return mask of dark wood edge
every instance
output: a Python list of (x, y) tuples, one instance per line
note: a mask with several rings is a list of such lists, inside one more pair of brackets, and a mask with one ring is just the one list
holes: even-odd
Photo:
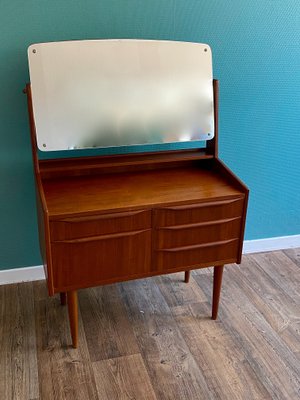
[(58, 240), (54, 240), (53, 239), (52, 244), (71, 244), (86, 243), (90, 242), (108, 240), (121, 238), (139, 235), (140, 234), (151, 231), (151, 228), (147, 228), (149, 229), (144, 229), (131, 231), (119, 232), (120, 233), (103, 234), (95, 236), (90, 236), (79, 238), (70, 239)]
[[(61, 221), (66, 218), (73, 217), (96, 216), (108, 213), (115, 213), (131, 211), (136, 210), (144, 210), (155, 209), (155, 213), (157, 209), (163, 209), (165, 205), (167, 207), (175, 204), (179, 206), (182, 205), (186, 206), (189, 205), (193, 206), (195, 203), (199, 204), (202, 202), (207, 202), (207, 200), (192, 199), (190, 200), (184, 200), (176, 202), (175, 201), (169, 202), (162, 202), (149, 205), (150, 206), (141, 205), (133, 207), (132, 206), (117, 208), (113, 208), (97, 210), (89, 211), (84, 211), (76, 213), (72, 212), (68, 213), (67, 211), (62, 214), (50, 214), (49, 218), (51, 222), (54, 221)], [(237, 200), (244, 199), (244, 195), (242, 192), (241, 194), (222, 196), (217, 199), (221, 201), (228, 199), (228, 200), (235, 199)]]
[(249, 194), (249, 190), (248, 190), (245, 195), (244, 207), (243, 210), (242, 221), (240, 237), (239, 250), (237, 264), (240, 264), (242, 259), (242, 255), (244, 239), (245, 230), (246, 222), (246, 217), (248, 205)]
[(139, 210), (130, 211), (122, 212), (115, 212), (110, 214), (106, 213), (101, 215), (97, 214), (96, 216), (89, 216), (77, 217), (62, 219), (56, 222), (62, 223), (69, 224), (77, 224), (83, 222), (87, 222), (91, 221), (93, 222), (97, 220), (103, 220), (114, 219), (123, 218), (140, 215), (140, 214), (144, 214), (149, 212), (149, 209), (143, 209)]
[(39, 172), (39, 164), (37, 151), (36, 132), (35, 124), (34, 119), (32, 103), (32, 99), (31, 88), (30, 84), (27, 84), (26, 87), (25, 91), (27, 98), (27, 105), (29, 120), (30, 131), (31, 147), (32, 153), (33, 163), (35, 174), (35, 178), (38, 179)]
[(156, 217), (155, 213), (153, 209), (151, 209), (151, 234), (150, 232), (151, 238), (151, 244), (150, 242), (151, 248), (151, 273), (153, 270), (153, 274), (155, 270), (155, 266), (157, 265), (157, 253), (155, 250), (157, 241), (158, 233), (156, 229), (155, 230), (156, 222)]
[(229, 223), (235, 221), (242, 219), (239, 215), (238, 217), (234, 217), (215, 220), (196, 223), (191, 223), (179, 225), (171, 225), (153, 228), (159, 231), (167, 230), (173, 230), (173, 231), (197, 228), (207, 227)]
[(205, 150), (191, 150), (172, 152), (163, 152), (149, 153), (142, 156), (139, 154), (131, 154), (119, 156), (115, 155), (91, 157), (75, 157), (64, 159), (40, 160), (39, 163), (42, 179), (46, 179), (58, 177), (64, 177), (101, 174), (106, 174), (122, 172), (133, 172), (137, 170), (148, 170), (152, 169), (178, 167), (194, 163), (200, 160), (212, 159), (213, 155), (207, 155)]
[(36, 134), (36, 130), (33, 111), (31, 89), (31, 85), (27, 84), (25, 90), (24, 88), (24, 93), (26, 93), (27, 99), (28, 114), (29, 118), (30, 133), (31, 143), (33, 162), (35, 181), (35, 188), (36, 192), (37, 202), (40, 202), (42, 214), (41, 216), (38, 212), (38, 218), (43, 218), (44, 232), (39, 232), (40, 240), (44, 240), (46, 254), (42, 255), (45, 259), (43, 260), (44, 264), (44, 269), (47, 265), (47, 276), (49, 296), (54, 294), (52, 270), (51, 262), (50, 241), (49, 219), (49, 215), (41, 179), (38, 156), (37, 149)]
[(37, 150), (36, 133), (36, 129), (34, 119), (33, 109), (32, 102), (31, 87), (29, 83), (26, 86), (25, 92), (27, 96), (27, 103), (29, 119), (30, 131), (31, 145), (33, 161), (34, 171), (35, 175), (35, 179), (44, 212), (48, 214), (48, 211), (44, 193), (41, 179), (39, 162)]
[(242, 257), (243, 243), (245, 230), (246, 218), (248, 203), (249, 194), (249, 190), (247, 186), (231, 171), (229, 167), (227, 167), (219, 158), (215, 158), (214, 162), (218, 169), (219, 168), (221, 172), (231, 179), (233, 183), (234, 183), (243, 191), (245, 195), (243, 211), (241, 225), (241, 233), (240, 237), (239, 250), (237, 263), (240, 264), (241, 262)]
[(229, 239), (220, 241), (204, 243), (183, 246), (170, 248), (162, 248), (155, 250), (158, 252), (171, 252), (173, 253), (185, 251), (195, 250), (203, 248), (216, 247), (223, 246), (227, 244), (239, 241), (239, 237)]
[(156, 210), (170, 211), (185, 210), (189, 210), (195, 208), (202, 208), (221, 205), (225, 205), (233, 203), (238, 201), (242, 198), (238, 196), (231, 197), (230, 198), (223, 200), (217, 200), (211, 201), (203, 200), (199, 201), (195, 204), (189, 206), (186, 202), (184, 205), (178, 205), (162, 207), (156, 207)]
[(148, 162), (152, 159), (155, 163), (155, 160), (167, 156), (170, 158), (170, 161), (175, 161), (179, 155), (179, 160), (188, 158), (189, 159), (194, 155), (196, 159), (206, 154), (205, 148), (201, 148), (199, 149), (183, 149), (163, 151), (135, 152), (137, 153), (112, 154), (108, 154), (92, 156), (80, 156), (56, 158), (46, 159), (40, 160), (40, 163), (43, 168), (47, 168), (47, 165), (52, 166), (51, 164), (54, 164), (59, 161), (63, 164), (79, 164), (77, 163), (86, 164), (88, 161), (92, 164), (98, 163), (99, 164), (114, 165), (119, 162), (123, 165), (124, 161), (143, 162)]
[(55, 293), (59, 293), (64, 291), (75, 290), (109, 284), (128, 281), (137, 279), (141, 279), (154, 276), (170, 274), (178, 272), (184, 272), (188, 270), (192, 270), (205, 268), (215, 266), (219, 266), (227, 264), (232, 264), (237, 263), (237, 257), (229, 259), (223, 260), (218, 260), (218, 264), (212, 263), (201, 263), (184, 267), (166, 269), (164, 270), (152, 270), (149, 272), (136, 274), (134, 275), (123, 277), (112, 278), (99, 281), (88, 282), (84, 283), (79, 286), (74, 285), (72, 286), (68, 286), (54, 287)]
[[(206, 142), (206, 148), (196, 149), (155, 151), (121, 154), (92, 156), (84, 157), (80, 156), (76, 157), (58, 158), (39, 160), (37, 150), (36, 133), (32, 103), (31, 92), (31, 85), (27, 84), (24, 91), (27, 95), (28, 103), (28, 109), (30, 120), (30, 126), (32, 146), (32, 151), (36, 176), (40, 173), (40, 178), (50, 178), (53, 176), (61, 176), (62, 171), (67, 176), (75, 176), (86, 173), (88, 174), (95, 173), (95, 170), (109, 172), (117, 172), (118, 167), (123, 168), (127, 166), (129, 169), (138, 166), (144, 165), (148, 168), (157, 164), (165, 165), (183, 161), (190, 161), (204, 159), (210, 159), (216, 157), (218, 153), (218, 101), (219, 85), (218, 80), (213, 79), (214, 101), (214, 117), (215, 131), (214, 138)], [(46, 212), (46, 204), (44, 200), (42, 190), (40, 190), (43, 207)]]
[(226, 164), (217, 157), (214, 160), (214, 165), (226, 176), (233, 182), (235, 182), (238, 186), (245, 194), (249, 192), (249, 190), (248, 188), (241, 179), (236, 176)]
[(219, 121), (219, 82), (217, 79), (213, 79), (213, 85), (214, 107), (214, 138), (206, 142), (207, 154), (213, 155), (214, 157), (218, 157), (218, 149)]

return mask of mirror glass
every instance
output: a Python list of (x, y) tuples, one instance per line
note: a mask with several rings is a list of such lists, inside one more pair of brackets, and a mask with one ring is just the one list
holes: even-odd
[(184, 42), (120, 39), (122, 40), (96, 40), (57, 42), (34, 44), (28, 48), (29, 67), (34, 115), (39, 149), (45, 151), (80, 149), (143, 144), (152, 144), (206, 140), (212, 139), (214, 135), (212, 70), (212, 59), (210, 47), (205, 44)]

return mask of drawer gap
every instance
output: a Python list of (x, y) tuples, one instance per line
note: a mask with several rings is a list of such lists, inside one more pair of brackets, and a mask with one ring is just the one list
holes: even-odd
[(205, 243), (187, 246), (183, 246), (174, 248), (162, 249), (157, 249), (157, 251), (162, 252), (175, 252), (193, 250), (203, 248), (213, 247), (220, 246), (234, 242), (239, 240), (239, 238), (235, 238), (233, 239), (229, 239), (229, 240), (213, 242), (209, 243)]
[(208, 221), (203, 222), (186, 224), (178, 225), (174, 225), (162, 227), (155, 228), (157, 229), (160, 230), (177, 230), (191, 228), (201, 227), (210, 226), (227, 223), (230, 222), (241, 219), (240, 215), (239, 217), (228, 218), (224, 219)]
[(103, 240), (107, 240), (119, 238), (129, 236), (134, 236), (144, 232), (149, 231), (149, 229), (143, 229), (145, 230), (131, 231), (127, 232), (115, 233), (106, 235), (102, 235), (87, 237), (74, 239), (60, 240), (51, 242), (54, 243), (63, 243), (67, 244), (78, 243), (89, 242)]

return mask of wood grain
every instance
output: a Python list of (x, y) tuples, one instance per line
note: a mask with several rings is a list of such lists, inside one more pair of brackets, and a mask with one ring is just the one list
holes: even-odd
[(41, 175), (43, 179), (88, 175), (102, 174), (124, 172), (124, 168), (129, 172), (135, 171), (138, 168), (144, 171), (158, 168), (163, 169), (174, 165), (178, 166), (187, 165), (194, 165), (198, 160), (205, 159), (212, 159), (213, 155), (207, 153), (205, 149), (190, 149), (186, 150), (178, 150), (128, 154), (118, 155), (106, 155), (100, 156), (79, 157), (52, 159), (39, 160), (39, 164)]
[(185, 283), (189, 283), (190, 279), (190, 277), (191, 271), (189, 270), (187, 271), (185, 271), (184, 279)]
[[(298, 303), (292, 298), (264, 271), (263, 264), (261, 266), (248, 257), (244, 257), (243, 268), (239, 268), (238, 274), (233, 268), (228, 268), (227, 275), (227, 279), (233, 279), (239, 287), (241, 291), (243, 291), (272, 328), (296, 355), (298, 357), (300, 333), (299, 335), (300, 313), (300, 308)], [(259, 280), (257, 280), (257, 271), (259, 271)], [(288, 279), (293, 279), (291, 275)]]
[(79, 340), (80, 344), (79, 349), (73, 349), (70, 344), (70, 333), (66, 307), (61, 307), (58, 297), (48, 298), (45, 281), (34, 282), (35, 296), (35, 311), (38, 365), (39, 377), (39, 390), (41, 399), (58, 400), (72, 399), (81, 400), (98, 399), (94, 376), (84, 333), (80, 313), (79, 316)]
[(67, 300), (68, 310), (70, 325), (70, 331), (72, 339), (72, 344), (73, 348), (77, 348), (78, 346), (78, 296), (77, 291), (70, 291), (68, 292), (67, 293)]
[(123, 303), (122, 302), (118, 291), (116, 285), (94, 288), (80, 292), (79, 297), (79, 301), (81, 313), (83, 319), (85, 334), (92, 361), (96, 361), (130, 355), (139, 353), (139, 349)]
[(202, 291), (193, 278), (193, 275), (190, 276), (190, 282), (186, 285), (182, 285), (183, 279), (183, 273), (177, 273), (156, 277), (155, 281), (164, 297), (169, 307), (174, 307), (179, 306), (206, 301), (206, 296)]
[(43, 184), (49, 215), (52, 220), (67, 216), (105, 212), (124, 211), (133, 209), (157, 206), (185, 202), (203, 201), (207, 200), (241, 195), (241, 191), (233, 185), (229, 178), (218, 175), (205, 166), (204, 159), (202, 167), (186, 167), (139, 172), (97, 175), (88, 177), (84, 176), (44, 180)]
[(294, 263), (300, 267), (300, 252), (299, 248), (295, 248), (297, 249), (292, 249), (284, 250), (284, 254), (288, 256)]
[(222, 266), (216, 266), (214, 267), (213, 286), (212, 307), (212, 319), (216, 321), (218, 313), (220, 296), (221, 292), (222, 280), (224, 265), (220, 265)]
[(34, 312), (33, 291), (32, 283), (25, 283), (23, 284), (0, 286), (0, 398), (7, 400), (20, 400), (37, 398), (39, 394), (38, 381), (37, 348), (36, 342)]
[(156, 397), (142, 358), (140, 354), (132, 355), (105, 360), (93, 363), (93, 367), (97, 388), (99, 399), (104, 400), (122, 400), (131, 399), (156, 400)]
[(102, 214), (95, 216), (78, 217), (68, 218), (50, 223), (50, 232), (52, 241), (56, 241), (80, 238), (84, 238), (101, 235), (140, 230), (144, 229), (151, 228), (151, 210), (138, 210), (136, 211), (107, 214)]
[(241, 349), (237, 347), (229, 332), (224, 328), (223, 324), (217, 323), (212, 321), (207, 318), (210, 308), (208, 303), (193, 303), (189, 305), (176, 307), (173, 310), (176, 321), (191, 352), (203, 371), (205, 379), (214, 399), (271, 399), (271, 397), (261, 381), (258, 380), (255, 373), (251, 368)]
[(54, 286), (56, 291), (67, 291), (77, 287), (86, 287), (99, 285), (109, 279), (122, 280), (129, 277), (144, 273), (151, 274), (151, 230), (136, 231), (82, 239), (74, 239), (76, 242), (68, 241), (54, 242), (52, 246), (53, 252), (53, 264)]
[(72, 349), (67, 318), (67, 307), (61, 307), (59, 295), (49, 299), (45, 281), (24, 284), (0, 286), (0, 398), (7, 400), (122, 399), (193, 400), (197, 399), (234, 400), (298, 400), (300, 393), (300, 356), (298, 272), (299, 267), (285, 251), (244, 256), (241, 266), (229, 265), (225, 268), (218, 321), (210, 321), (211, 293), (213, 273), (212, 268), (192, 272), (189, 284), (184, 283), (182, 273), (79, 291), (79, 349)]
[[(120, 288), (134, 332), (136, 336), (142, 356), (152, 382), (154, 382), (154, 388), (157, 398), (162, 399), (212, 399), (211, 394), (204, 378), (203, 373), (192, 356), (175, 322), (168, 306), (158, 288), (149, 278), (143, 281), (131, 282), (120, 284)], [(186, 286), (183, 281), (182, 285)]]
[[(274, 399), (297, 399), (300, 392), (300, 366), (299, 361), (295, 355), (287, 345), (282, 341), (280, 337), (270, 326), (262, 314), (258, 311), (253, 303), (249, 299), (246, 294), (232, 278), (230, 280), (225, 273), (224, 279), (222, 296), (223, 296), (220, 318), (233, 337), (237, 346), (246, 348), (246, 357), (255, 373), (260, 376), (267, 390)], [(202, 279), (201, 286), (209, 296), (209, 285)], [(269, 378), (274, 376), (274, 380)]]
[(271, 279), (275, 281), (278, 286), (291, 297), (300, 305), (299, 286), (300, 288), (300, 269), (295, 263), (291, 262), (290, 258), (282, 252), (278, 251), (279, 252), (264, 253), (249, 255), (249, 259), (255, 261), (268, 275)]

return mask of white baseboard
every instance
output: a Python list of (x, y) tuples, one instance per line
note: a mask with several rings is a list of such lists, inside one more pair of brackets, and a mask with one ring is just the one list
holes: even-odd
[[(244, 241), (243, 250), (243, 254), (272, 251), (300, 247), (300, 235), (294, 235), (292, 236), (287, 236), (270, 238), (253, 240), (248, 240)], [(28, 267), (11, 269), (0, 271), (0, 285), (23, 282), (41, 280), (45, 279), (45, 276), (43, 266), (35, 266), (31, 267)]]
[(300, 235), (294, 235), (290, 236), (286, 236), (270, 238), (261, 239), (253, 240), (245, 240), (243, 247), (243, 254), (244, 254), (273, 251), (278, 250), (282, 250), (292, 248), (300, 247)]
[(0, 271), (0, 285), (7, 284), (23, 282), (41, 280), (45, 279), (44, 269), (42, 265), (39, 266), (27, 267), (10, 269), (6, 270)]

